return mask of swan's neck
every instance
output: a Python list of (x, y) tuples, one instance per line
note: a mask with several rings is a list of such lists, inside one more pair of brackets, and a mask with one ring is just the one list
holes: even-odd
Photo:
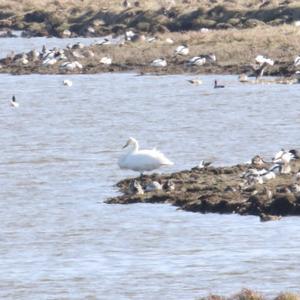
[(137, 141), (133, 141), (131, 150), (129, 151), (132, 152), (137, 152), (139, 150), (139, 146)]
[(139, 151), (139, 146), (137, 141), (133, 139), (127, 144), (128, 146), (128, 150), (126, 156)]
[(129, 149), (127, 153), (127, 155), (131, 155), (129, 154), (134, 153), (138, 151), (139, 150), (139, 146), (137, 141), (132, 141), (130, 144), (129, 148), (128, 146)]

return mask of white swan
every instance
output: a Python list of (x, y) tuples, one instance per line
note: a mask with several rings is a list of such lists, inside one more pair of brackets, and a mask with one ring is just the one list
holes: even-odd
[(164, 154), (159, 151), (155, 149), (149, 150), (139, 150), (139, 146), (137, 140), (133, 138), (129, 138), (129, 139), (123, 148), (128, 146), (132, 146), (128, 153), (124, 155), (119, 159), (118, 164), (121, 169), (128, 169), (140, 172), (141, 174), (145, 171), (151, 171), (159, 168), (165, 165), (174, 165)]

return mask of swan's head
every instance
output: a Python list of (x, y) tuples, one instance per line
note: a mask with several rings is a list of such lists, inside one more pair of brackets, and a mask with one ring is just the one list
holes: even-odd
[(127, 147), (128, 146), (132, 145), (136, 146), (138, 144), (137, 140), (131, 137), (130, 137), (126, 143), (123, 147), (123, 149)]

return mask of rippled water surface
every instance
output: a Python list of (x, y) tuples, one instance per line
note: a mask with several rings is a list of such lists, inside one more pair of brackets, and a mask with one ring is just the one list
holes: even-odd
[[(65, 39), (52, 37), (52, 38), (37, 37), (33, 38), (23, 38), (17, 37), (19, 38), (0, 38), (1, 45), (0, 46), (0, 58), (2, 58), (9, 54), (13, 51), (15, 54), (23, 52), (28, 52), (34, 49), (41, 51), (44, 44), (49, 50), (55, 47), (64, 48), (69, 44), (74, 44), (80, 42), (87, 46), (97, 41), (100, 41), (104, 38), (63, 38)], [(109, 39), (112, 37), (108, 37)]]
[[(1, 126), (0, 185), (0, 271), (0, 299), (11, 299), (193, 299), (209, 293), (232, 294), (244, 287), (249, 287), (270, 295), (286, 290), (300, 292), (300, 254), (299, 217), (285, 218), (279, 222), (260, 223), (257, 217), (247, 216), (188, 213), (167, 205), (136, 204), (125, 206), (103, 204), (105, 199), (118, 193), (113, 185), (119, 180), (136, 174), (132, 172), (119, 170), (116, 162), (121, 153), (121, 148), (129, 136), (137, 137), (142, 147), (157, 147), (176, 163), (173, 167), (160, 171), (169, 172), (193, 167), (202, 159), (212, 160), (219, 166), (247, 161), (257, 153), (269, 158), (281, 147), (300, 147), (299, 137), (300, 121), (299, 86), (270, 85), (264, 86), (239, 84), (235, 76), (202, 76), (203, 86), (192, 86), (186, 80), (193, 76), (137, 76), (133, 74), (101, 74), (97, 75), (56, 76), (38, 75), (20, 76), (0, 75), (1, 104), (0, 109)], [(20, 104), (19, 109), (12, 109), (8, 104), (13, 93)], [(211, 87), (215, 78), (226, 85), (225, 89), (215, 90)], [(64, 87), (61, 82), (67, 78), (73, 81), (73, 87)]]

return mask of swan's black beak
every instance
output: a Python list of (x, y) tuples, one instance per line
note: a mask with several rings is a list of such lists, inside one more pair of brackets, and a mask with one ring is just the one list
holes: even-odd
[(122, 148), (122, 149), (126, 148), (129, 144), (129, 142), (127, 142)]

